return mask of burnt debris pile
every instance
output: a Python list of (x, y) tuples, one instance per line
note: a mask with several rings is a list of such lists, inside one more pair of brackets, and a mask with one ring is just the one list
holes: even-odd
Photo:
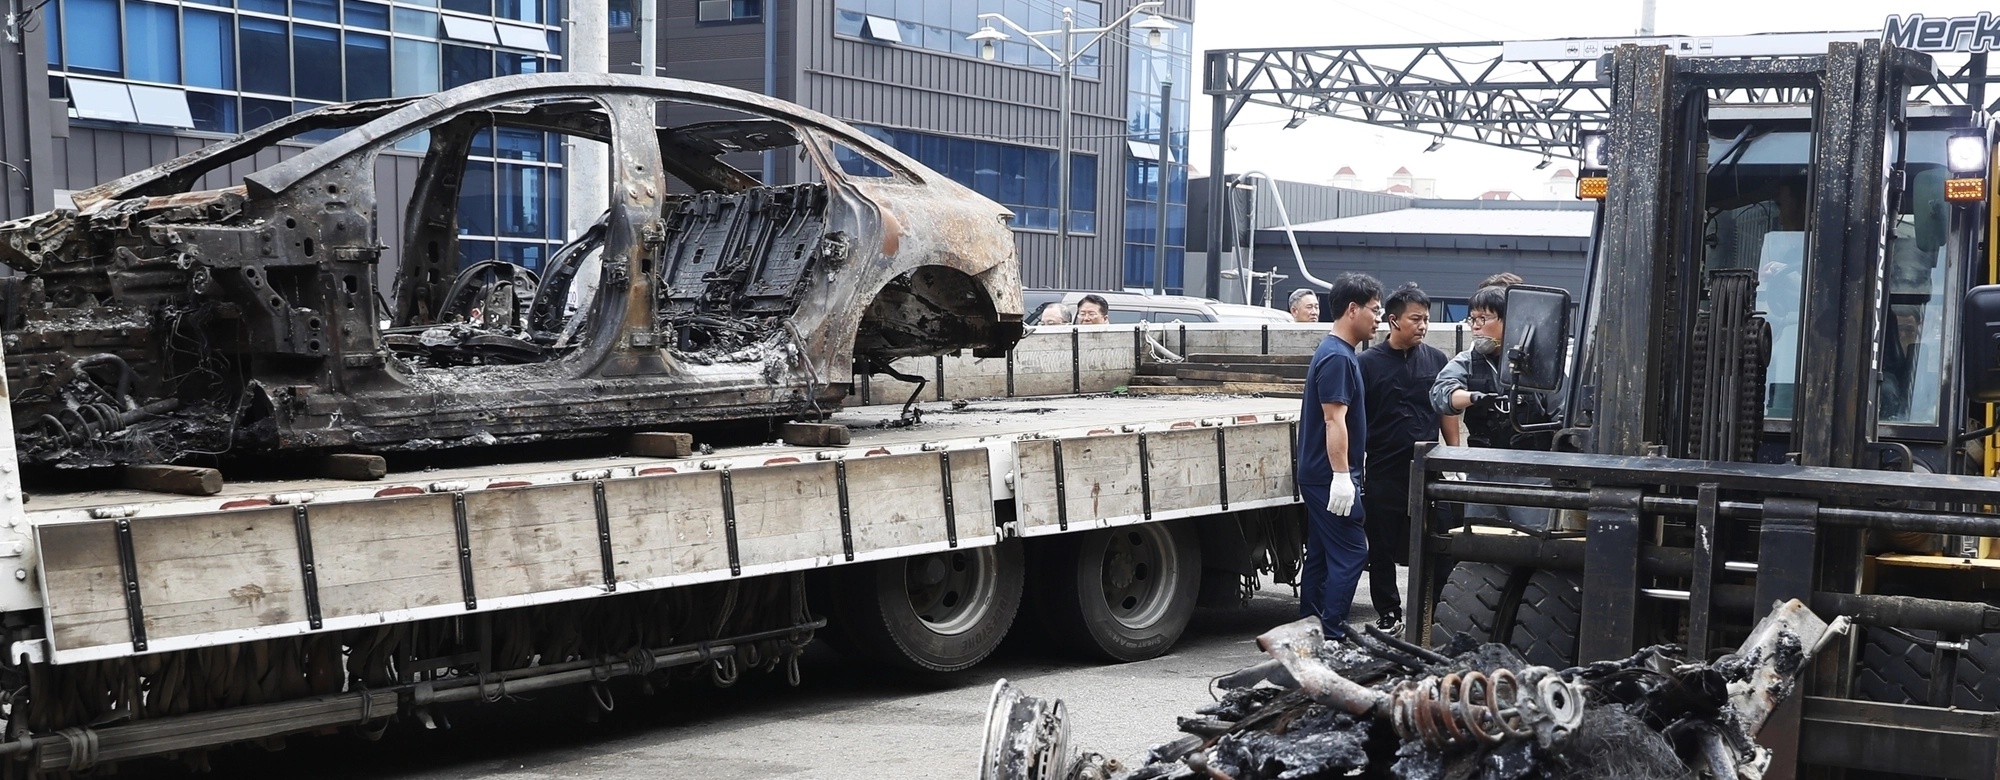
[(1136, 768), (1088, 751), (1071, 756), (1062, 704), (1034, 699), (1001, 681), (989, 730), (982, 780), (1162, 780), (1167, 779), (1304, 780), (1361, 776), (1433, 780), (1512, 780), (1516, 778), (1754, 778), (1762, 775), (1770, 756), (1752, 741), (1769, 712), (1790, 693), (1800, 669), (1831, 629), (1795, 600), (1774, 610), (1739, 651), (1711, 663), (1688, 662), (1677, 645), (1651, 646), (1627, 658), (1560, 670), (1531, 665), (1504, 644), (1480, 644), (1463, 634), (1436, 650), (1410, 644), (1373, 629), (1344, 642), (1325, 642), (1313, 618), (1279, 626), (1256, 640), (1272, 660), (1220, 677), (1220, 700), (1178, 720), (1181, 737), (1155, 747)]

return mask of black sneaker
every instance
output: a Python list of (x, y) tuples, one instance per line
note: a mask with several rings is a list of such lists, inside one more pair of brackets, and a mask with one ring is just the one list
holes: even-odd
[(1376, 627), (1387, 633), (1394, 635), (1400, 632), (1403, 627), (1403, 617), (1399, 610), (1382, 614), (1375, 622)]

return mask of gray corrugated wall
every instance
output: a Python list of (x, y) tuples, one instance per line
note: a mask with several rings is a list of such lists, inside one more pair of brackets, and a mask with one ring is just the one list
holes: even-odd
[[(1413, 200), (1402, 196), (1281, 180), (1275, 182), (1278, 195), (1282, 198), (1284, 210), (1293, 225), (1339, 218), (1410, 208)], [(1284, 224), (1278, 205), (1271, 196), (1271, 188), (1259, 185), (1257, 189), (1256, 228), (1280, 227)]]
[[(1577, 300), (1583, 295), (1589, 239), (1557, 237), (1519, 237), (1314, 233), (1298, 235), (1307, 269), (1322, 281), (1344, 272), (1360, 272), (1376, 277), (1389, 289), (1414, 281), (1433, 298), (1465, 299), (1482, 279), (1507, 270), (1520, 275), (1529, 283), (1564, 288)], [(1281, 290), (1305, 286), (1282, 231), (1268, 230), (1259, 233), (1255, 264), (1259, 270), (1276, 270), (1293, 278), (1280, 283)]]
[[(52, 183), (60, 166), (50, 148), (50, 116), (48, 94), (46, 36), (38, 26), (35, 31), (23, 33), (19, 44), (10, 44), (0, 37), (0, 162), (7, 163), (0, 166), (0, 219), (18, 218), (48, 209), (51, 205)], [(37, 13), (51, 12), (52, 7)]]

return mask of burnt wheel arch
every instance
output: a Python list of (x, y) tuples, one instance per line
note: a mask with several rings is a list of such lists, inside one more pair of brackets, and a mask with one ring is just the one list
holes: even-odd
[(879, 290), (864, 312), (855, 339), (855, 358), (886, 360), (944, 354), (973, 343), (978, 356), (1000, 355), (1019, 338), (1019, 321), (1004, 321), (998, 316), (994, 299), (980, 280), (957, 269), (938, 265), (923, 265), (899, 275)]

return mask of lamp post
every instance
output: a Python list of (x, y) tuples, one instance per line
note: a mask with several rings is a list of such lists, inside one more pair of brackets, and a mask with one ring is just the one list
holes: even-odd
[[(985, 23), (980, 30), (968, 36), (968, 40), (979, 44), (982, 58), (990, 61), (996, 58), (997, 44), (1013, 37), (992, 25), (996, 21), (1024, 37), (1057, 63), (1060, 75), (1058, 181), (1059, 193), (1058, 238), (1056, 261), (1056, 288), (1066, 287), (1071, 205), (1071, 169), (1070, 164), (1073, 109), (1073, 65), (1108, 34), (1140, 12), (1156, 9), (1164, 5), (1163, 0), (1150, 0), (1137, 4), (1109, 24), (1094, 28), (1076, 28), (1073, 8), (1062, 8), (1062, 27), (1054, 30), (1030, 31), (999, 13), (980, 14), (979, 18)], [(1133, 29), (1147, 31), (1147, 46), (1159, 46), (1164, 32), (1178, 29), (1175, 25), (1154, 13), (1143, 20), (1132, 24)], [(1040, 40), (1051, 35), (1059, 38), (1060, 53)], [(1095, 35), (1079, 47), (1075, 46), (1074, 38), (1076, 34)]]

